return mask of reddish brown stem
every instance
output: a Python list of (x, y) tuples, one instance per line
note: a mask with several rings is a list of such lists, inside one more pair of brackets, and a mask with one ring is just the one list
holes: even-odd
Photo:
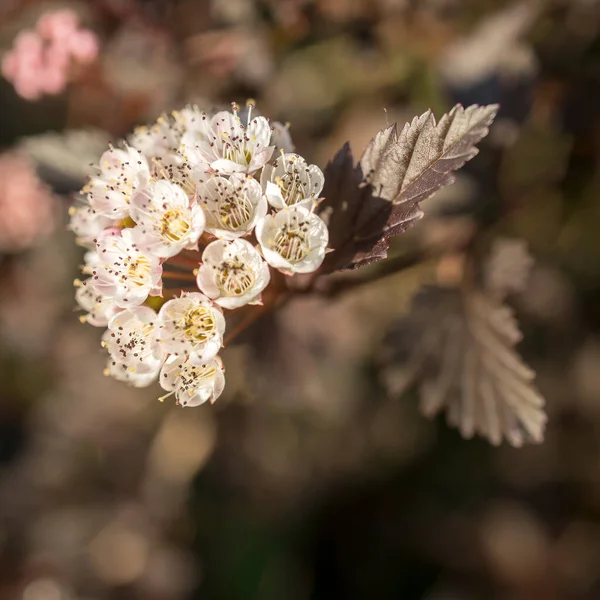
[(255, 309), (248, 312), (241, 321), (236, 324), (232, 330), (226, 333), (223, 344), (225, 346), (229, 345), (234, 339), (244, 331), (269, 310), (269, 307), (262, 306), (252, 307)]
[[(199, 262), (201, 260), (202, 252), (198, 250), (191, 250), (185, 249), (177, 256), (184, 258), (186, 258), (190, 260), (194, 260)], [(202, 237), (200, 241), (201, 242), (202, 241)]]
[(253, 307), (248, 307), (248, 312), (230, 331), (226, 333), (224, 340), (224, 345), (229, 345), (244, 331), (252, 325), (265, 314), (269, 312), (280, 308), (289, 300), (293, 297), (289, 292), (279, 291), (270, 301), (266, 301), (265, 304)]
[(197, 268), (199, 265), (199, 259), (194, 258), (181, 254), (174, 256), (169, 258), (165, 263), (167, 265), (171, 264), (172, 265), (182, 267), (188, 269), (190, 268), (193, 269)]
[(164, 298), (175, 298), (180, 296), (181, 292), (199, 292), (198, 288), (195, 286), (184, 286), (186, 287), (170, 288), (163, 288), (162, 292)]
[(179, 280), (192, 281), (196, 280), (195, 274), (187, 272), (183, 272), (163, 271), (162, 276), (163, 279)]

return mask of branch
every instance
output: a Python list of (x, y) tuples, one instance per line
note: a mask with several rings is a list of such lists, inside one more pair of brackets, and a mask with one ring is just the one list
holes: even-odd
[(280, 308), (291, 299), (292, 295), (284, 291), (277, 293), (273, 298), (268, 300), (263, 305), (247, 306), (248, 312), (242, 317), (240, 321), (235, 324), (233, 328), (225, 334), (223, 346), (228, 346), (242, 333), (267, 313)]
[(336, 279), (329, 276), (316, 279), (313, 284), (303, 289), (286, 290), (277, 290), (272, 298), (268, 299), (264, 305), (249, 307), (247, 314), (225, 335), (224, 346), (228, 346), (242, 333), (268, 312), (280, 308), (295, 296), (314, 294), (329, 298), (334, 298), (346, 292), (395, 274), (412, 267), (424, 261), (429, 255), (424, 251), (420, 251), (385, 260), (380, 268), (361, 278), (350, 278)]
[(334, 298), (346, 292), (362, 286), (396, 274), (412, 267), (422, 262), (430, 256), (423, 250), (405, 254), (393, 258), (389, 258), (381, 263), (381, 267), (368, 273), (362, 277), (356, 277), (338, 278), (326, 277), (316, 280), (314, 284), (309, 288), (301, 292), (304, 293), (314, 293), (327, 298)]

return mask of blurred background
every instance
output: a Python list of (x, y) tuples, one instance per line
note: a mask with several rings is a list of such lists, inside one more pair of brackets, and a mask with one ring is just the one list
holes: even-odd
[[(600, 596), (600, 3), (596, 0), (102, 0), (72, 1), (0, 0), (0, 50), (4, 76), (0, 81), (0, 599), (55, 600), (152, 599), (285, 600), (597, 600)], [(66, 225), (68, 205), (108, 143), (186, 103), (220, 106), (254, 97), (261, 113), (290, 124), (297, 151), (322, 167), (347, 139), (358, 155), (377, 130), (394, 121), (402, 123), (431, 107), (439, 117), (455, 103), (501, 103), (500, 114), (478, 157), (460, 172), (457, 183), (424, 203), (425, 219), (397, 240), (391, 252), (424, 255), (410, 269), (330, 299), (302, 298), (259, 322), (224, 353), (228, 387), (216, 405), (184, 410), (156, 401), (159, 389), (133, 389), (103, 376), (105, 357), (99, 345), (101, 330), (79, 324), (71, 286), (83, 257)], [(481, 262), (486, 247), (500, 237), (523, 238), (536, 261), (526, 288), (511, 299), (525, 335), (518, 351), (538, 373), (537, 384), (547, 402), (549, 421), (544, 444), (517, 449), (464, 439), (441, 418), (430, 421), (420, 415), (415, 392), (397, 394), (389, 383), (404, 368), (397, 351), (391, 365), (385, 347), (417, 345), (420, 333), (409, 307), (420, 286), (446, 278), (457, 256)], [(36, 42), (24, 34), (55, 10), (76, 15), (78, 44), (51, 72), (38, 72), (28, 61)]]

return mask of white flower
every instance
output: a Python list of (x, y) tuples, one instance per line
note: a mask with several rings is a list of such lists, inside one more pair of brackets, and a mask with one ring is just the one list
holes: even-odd
[(106, 327), (111, 317), (119, 310), (114, 301), (96, 292), (91, 285), (91, 278), (82, 282), (76, 279), (75, 284), (77, 288), (75, 295), (75, 299), (80, 308), (84, 310), (87, 314), (81, 316), (79, 321), (84, 322), (96, 327)]
[(202, 257), (203, 263), (199, 269), (197, 279), (198, 286), (202, 292), (223, 308), (233, 309), (250, 303), (254, 304), (260, 302), (260, 293), (268, 285), (270, 278), (269, 268), (257, 250), (248, 241), (238, 239), (232, 241), (218, 240), (211, 243), (205, 248)]
[(181, 145), (181, 154), (189, 161), (193, 163), (204, 163), (213, 170), (219, 171), (224, 174), (231, 174), (235, 172), (253, 173), (264, 166), (270, 160), (274, 147), (269, 145), (271, 137), (271, 129), (268, 120), (263, 117), (252, 118), (250, 109), (246, 125), (243, 126), (234, 105), (233, 113), (226, 111), (218, 112), (210, 119), (203, 113), (200, 122), (192, 129), (183, 134)]
[(98, 267), (102, 265), (102, 260), (99, 255), (95, 247), (95, 248), (84, 253), (84, 264), (81, 269), (83, 274), (92, 275), (96, 271)]
[(313, 203), (317, 201), (324, 184), (324, 175), (317, 165), (308, 165), (303, 157), (297, 154), (283, 154), (274, 161), (273, 165), (266, 165), (261, 175), (261, 182), (269, 202), (277, 211), (289, 206), (299, 204), (310, 209)]
[(196, 105), (187, 105), (182, 109), (172, 112), (175, 125), (182, 134), (188, 131), (204, 131), (205, 125), (206, 113)]
[(233, 174), (229, 178), (218, 176), (209, 176), (207, 180), (203, 173), (196, 171), (197, 189), (198, 201), (204, 210), (206, 217), (206, 230), (220, 238), (229, 240), (249, 234), (255, 226), (258, 220), (263, 218), (267, 212), (267, 202), (262, 193), (262, 189), (259, 183), (251, 177), (244, 174)]
[(289, 123), (285, 125), (279, 122), (272, 122), (272, 133), (270, 142), (275, 148), (275, 153), (282, 151), (286, 153), (292, 153), (295, 149), (289, 130)]
[(208, 401), (214, 403), (221, 394), (225, 385), (225, 381), (222, 363), (219, 356), (199, 364), (193, 364), (189, 361), (177, 356), (170, 356), (162, 368), (159, 381), (161, 386), (170, 393), (159, 399), (162, 400), (174, 393), (179, 405), (192, 407), (200, 405)]
[(117, 380), (137, 388), (146, 387), (150, 385), (158, 378), (161, 365), (154, 371), (143, 373), (138, 372), (125, 364), (110, 358), (109, 358), (107, 366), (103, 373), (107, 376), (110, 376)]
[(150, 175), (150, 169), (144, 156), (134, 148), (128, 147), (124, 150), (112, 148), (101, 156), (99, 164), (100, 173), (98, 177), (93, 177), (88, 185), (82, 191), (87, 192), (90, 205), (98, 214), (114, 219), (127, 217), (129, 212), (129, 205), (133, 191), (146, 183)]
[(95, 246), (94, 240), (101, 234), (104, 229), (110, 226), (114, 222), (109, 218), (99, 214), (88, 205), (81, 206), (73, 206), (69, 209), (70, 221), (68, 228), (76, 234), (76, 243), (83, 246)]
[(93, 271), (92, 286), (98, 293), (113, 299), (119, 307), (126, 308), (140, 305), (145, 301), (149, 294), (156, 295), (160, 294), (162, 268), (157, 257), (150, 254), (141, 252), (132, 237), (132, 229), (124, 229), (120, 236), (114, 235), (105, 237), (97, 241), (97, 251), (101, 261)]
[(133, 194), (131, 205), (131, 216), (137, 224), (132, 234), (140, 248), (146, 250), (159, 257), (164, 258), (176, 255), (184, 248), (194, 245), (204, 230), (205, 218), (203, 211), (196, 203), (191, 203), (186, 193), (178, 185), (162, 180), (151, 184)]
[(197, 364), (214, 357), (222, 346), (223, 336), (225, 329), (225, 320), (220, 310), (205, 295), (198, 293), (188, 293), (167, 302), (161, 307), (159, 314), (157, 336), (165, 352), (181, 355), (189, 355), (191, 361)]
[(95, 240), (95, 244), (93, 248), (84, 253), (83, 260), (84, 258), (84, 263), (81, 269), (83, 274), (88, 275), (93, 275), (104, 263), (103, 258), (98, 254), (97, 245), (100, 240), (113, 236), (120, 237), (122, 230), (115, 227), (108, 227), (101, 232)]
[(257, 224), (256, 235), (261, 247), (263, 255), (269, 264), (287, 274), (313, 272), (323, 263), (328, 241), (328, 230), (326, 225), (318, 216), (301, 206), (293, 206), (284, 209), (274, 215), (268, 215)]
[(146, 126), (138, 127), (129, 138), (129, 143), (135, 148), (140, 151), (151, 165), (151, 170), (154, 176), (158, 176), (161, 170), (168, 166), (180, 166), (183, 162), (183, 158), (178, 151), (180, 145), (182, 132), (177, 122), (174, 122), (165, 116), (161, 116), (156, 123), (149, 127)]
[(156, 338), (155, 325), (157, 318), (157, 313), (149, 307), (141, 306), (120, 312), (110, 319), (107, 330), (103, 337), (103, 346), (106, 347), (112, 359), (127, 366), (134, 372), (142, 374), (154, 373), (161, 367), (165, 357), (163, 350)]

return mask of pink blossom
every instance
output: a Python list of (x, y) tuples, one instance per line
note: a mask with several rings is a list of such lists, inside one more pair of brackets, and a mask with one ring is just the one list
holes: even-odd
[(93, 61), (97, 57), (99, 50), (97, 37), (93, 32), (86, 30), (78, 30), (68, 39), (68, 46), (72, 56), (81, 63), (88, 63)]
[(0, 155), (0, 253), (11, 253), (21, 251), (43, 240), (54, 228), (56, 224), (55, 213), (55, 200), (49, 190), (40, 181), (28, 159), (16, 153), (5, 153)]
[(70, 68), (73, 63), (87, 64), (95, 60), (99, 51), (98, 39), (93, 32), (80, 28), (77, 14), (71, 10), (63, 10), (43, 14), (38, 21), (35, 31), (27, 30), (20, 32), (16, 38), (12, 50), (2, 59), (1, 70), (3, 76), (13, 84), (17, 94), (28, 100), (37, 100), (44, 94), (55, 95), (63, 91), (69, 80)]
[(48, 40), (57, 40), (66, 39), (78, 30), (79, 23), (77, 15), (72, 10), (67, 9), (58, 11), (45, 13), (37, 21), (36, 29), (40, 36)]

